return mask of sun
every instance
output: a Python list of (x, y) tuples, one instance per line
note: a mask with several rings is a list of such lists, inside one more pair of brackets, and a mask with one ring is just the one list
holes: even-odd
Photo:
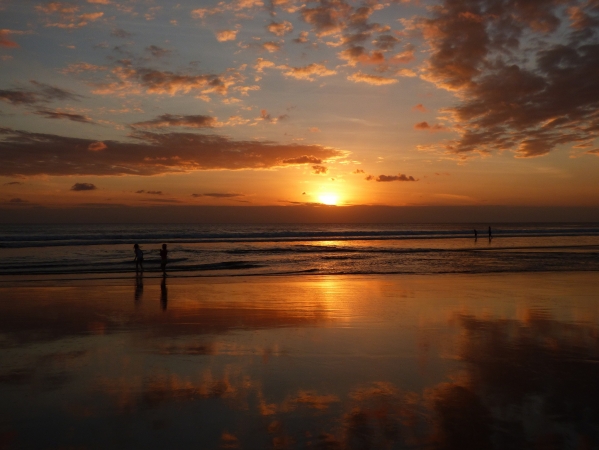
[(333, 193), (323, 193), (319, 195), (319, 198), (320, 202), (326, 205), (337, 205), (339, 200), (338, 195)]

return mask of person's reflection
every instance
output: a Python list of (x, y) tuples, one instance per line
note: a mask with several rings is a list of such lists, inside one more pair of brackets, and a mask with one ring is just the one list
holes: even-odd
[(138, 306), (140, 303), (142, 299), (143, 295), (143, 275), (142, 277), (139, 273), (137, 276), (136, 274), (136, 284), (134, 296), (136, 306)]
[(161, 296), (160, 300), (161, 306), (163, 311), (166, 311), (167, 307), (168, 297), (168, 293), (166, 283), (166, 276), (163, 276), (161, 283)]

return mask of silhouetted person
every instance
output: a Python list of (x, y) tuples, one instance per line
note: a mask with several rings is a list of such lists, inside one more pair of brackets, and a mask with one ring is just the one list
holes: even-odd
[(488, 238), (490, 242), (492, 239), (492, 230), (490, 226), (489, 225), (488, 232)]
[(142, 273), (142, 275), (144, 270), (143, 267), (143, 251), (142, 251), (137, 243), (135, 243), (134, 246), (135, 257), (134, 260), (136, 264), (136, 273)]
[(168, 254), (167, 248), (167, 244), (162, 244), (162, 247), (160, 251), (161, 263), (161, 267), (163, 274), (163, 276), (166, 276), (167, 252)]
[(143, 277), (138, 274), (136, 274), (136, 285), (135, 292), (134, 296), (136, 305), (141, 301), (143, 294)]
[(164, 276), (161, 282), (161, 296), (160, 300), (162, 309), (164, 312), (167, 309), (168, 295), (166, 283), (166, 279)]
[(475, 241), (477, 241), (477, 230), (475, 229), (473, 230), (474, 232)]

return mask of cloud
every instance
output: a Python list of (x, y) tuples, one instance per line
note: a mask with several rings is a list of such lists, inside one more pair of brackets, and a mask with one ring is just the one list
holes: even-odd
[(151, 45), (148, 47), (146, 47), (146, 51), (150, 53), (151, 53), (151, 55), (157, 58), (159, 58), (170, 55), (172, 53), (171, 50), (165, 49), (155, 45)]
[(87, 191), (96, 190), (97, 188), (94, 184), (88, 183), (75, 183), (71, 188), (70, 190), (75, 191)]
[(254, 66), (255, 70), (259, 73), (262, 73), (265, 68), (272, 68), (276, 66), (277, 65), (273, 62), (269, 61), (262, 58), (258, 58)]
[(327, 69), (323, 64), (313, 63), (306, 66), (300, 67), (280, 66), (281, 70), (283, 70), (283, 75), (294, 78), (298, 79), (302, 79), (312, 81), (317, 77), (330, 76), (336, 74), (336, 71)]
[(441, 124), (436, 124), (430, 125), (428, 122), (424, 121), (418, 123), (414, 125), (414, 129), (419, 130), (426, 130), (431, 132), (446, 131), (447, 131), (447, 127), (446, 127)]
[(89, 117), (79, 114), (67, 113), (58, 111), (54, 111), (42, 109), (42, 110), (35, 111), (35, 114), (40, 115), (46, 118), (51, 119), (63, 119), (81, 123), (94, 123)]
[[(510, 150), (522, 158), (544, 156), (558, 146), (593, 142), (599, 134), (599, 79), (596, 75), (599, 68), (599, 47), (596, 22), (599, 12), (593, 2), (579, 3), (571, 0), (522, 2), (506, 1), (496, 2), (491, 10), (486, 0), (476, 0), (466, 3), (445, 0), (431, 18), (421, 20), (420, 27), (432, 53), (422, 72), (423, 77), (437, 86), (455, 93), (460, 103), (444, 112), (455, 122), (459, 137), (443, 144), (440, 149), (463, 158), (475, 153)], [(567, 7), (580, 8), (576, 12)]]
[(300, 44), (303, 44), (308, 43), (308, 37), (309, 33), (307, 31), (303, 31), (301, 32), (300, 32), (297, 38), (293, 39), (293, 42)]
[(316, 34), (320, 37), (337, 34), (346, 28), (347, 24), (346, 20), (352, 12), (353, 8), (343, 1), (335, 1), (331, 2), (324, 2), (319, 6), (312, 8), (304, 7), (300, 12), (302, 19), (307, 23), (313, 26)]
[(202, 194), (192, 194), (192, 197), (198, 198), (202, 197), (221, 198), (233, 198), (244, 197), (245, 195), (246, 194), (236, 193), (204, 193)]
[(279, 122), (280, 121), (288, 119), (289, 117), (286, 113), (277, 117), (272, 117), (272, 115), (268, 113), (264, 108), (261, 112), (260, 120), (275, 124)]
[(13, 199), (9, 200), (9, 203), (30, 203), (26, 200), (24, 200), (20, 198), (11, 198)]
[(403, 181), (418, 181), (412, 176), (408, 176), (404, 174), (400, 174), (396, 175), (379, 175), (379, 176), (375, 178), (374, 176), (370, 175), (365, 179), (368, 181), (384, 182)]
[(291, 165), (312, 164), (318, 164), (322, 163), (322, 159), (314, 157), (315, 156), (302, 155), (302, 156), (294, 158), (290, 158), (283, 160), (284, 165), (285, 164)]
[(148, 175), (199, 170), (256, 170), (303, 164), (319, 164), (324, 161), (344, 157), (348, 152), (318, 145), (292, 144), (282, 144), (270, 141), (240, 141), (217, 135), (204, 135), (188, 133), (154, 133), (147, 131), (135, 131), (128, 142), (104, 140), (106, 148), (101, 151), (82, 151), (98, 141), (0, 128), (0, 176), (37, 175)]
[(273, 21), (267, 26), (267, 30), (271, 33), (277, 36), (281, 37), (292, 32), (293, 30), (293, 26), (289, 21), (285, 21), (278, 23)]
[(262, 48), (270, 53), (273, 53), (281, 50), (281, 44), (274, 42), (270, 41), (262, 44), (261, 45)]
[(152, 128), (175, 127), (202, 128), (211, 128), (217, 125), (217, 121), (214, 117), (203, 115), (178, 115), (164, 114), (152, 120), (134, 123), (132, 126), (138, 128)]
[(34, 104), (40, 101), (40, 100), (37, 94), (31, 91), (23, 90), (11, 89), (13, 90), (0, 90), (0, 100), (10, 103), (14, 105), (19, 105), (23, 104), (28, 105)]
[(357, 169), (351, 173), (355, 174), (363, 174), (366, 172), (362, 169)]
[(126, 31), (126, 30), (120, 28), (116, 28), (111, 31), (111, 36), (123, 39), (125, 39), (129, 38), (133, 36), (132, 33)]
[(428, 112), (428, 109), (421, 104), (417, 104), (411, 109), (414, 111), (424, 112)]
[[(39, 12), (52, 17), (52, 19), (48, 18), (45, 22), (45, 27), (54, 27), (68, 29), (74, 29), (83, 27), (87, 25), (91, 22), (95, 22), (104, 16), (104, 12), (96, 12), (79, 14), (80, 10), (80, 6), (71, 3), (61, 2), (51, 2), (38, 5), (34, 8)], [(53, 21), (55, 16), (57, 16), (58, 21)]]
[(347, 77), (348, 80), (356, 82), (361, 82), (373, 85), (386, 85), (398, 83), (397, 79), (380, 76), (374, 75), (365, 74), (361, 72), (358, 72)]
[(394, 48), (396, 44), (400, 43), (400, 40), (394, 36), (389, 34), (386, 34), (378, 36), (373, 43), (378, 49), (383, 50), (390, 50)]
[(13, 182), (9, 182), (3, 184), (5, 185), (19, 185), (23, 184), (22, 182), (14, 181)]
[(261, 7), (265, 4), (260, 0), (237, 0), (229, 2), (221, 2), (216, 6), (212, 8), (198, 8), (190, 12), (193, 19), (204, 19), (212, 15), (218, 14), (222, 14), (229, 11), (238, 12)]
[(35, 89), (27, 89), (23, 88), (19, 89), (10, 89), (0, 90), (0, 100), (16, 105), (33, 105), (41, 103), (46, 103), (54, 101), (71, 100), (79, 100), (81, 96), (60, 88), (33, 80), (29, 82), (33, 85)]
[(216, 33), (216, 37), (219, 42), (234, 41), (236, 38), (237, 34), (239, 30), (221, 30)]
[(150, 190), (149, 191), (143, 190), (139, 190), (134, 193), (138, 194), (142, 194), (157, 195), (163, 195), (163, 193), (162, 191), (158, 191)]
[(385, 57), (382, 52), (378, 51), (374, 51), (370, 53), (362, 46), (350, 46), (349, 48), (342, 51), (338, 54), (339, 58), (347, 61), (350, 66), (356, 66), (359, 62), (359, 64), (366, 65), (381, 64), (385, 62)]
[(96, 82), (90, 83), (94, 88), (93, 93), (104, 95), (117, 95), (138, 94), (144, 91), (149, 94), (174, 96), (180, 94), (196, 93), (202, 96), (214, 93), (222, 95), (226, 95), (230, 86), (234, 85), (241, 79), (239, 74), (229, 71), (221, 76), (210, 74), (197, 75), (158, 70), (144, 67), (134, 67), (127, 61), (121, 61), (121, 65), (111, 69), (108, 80), (100, 83)]
[(98, 141), (97, 142), (93, 142), (88, 145), (88, 150), (93, 151), (101, 151), (106, 149), (108, 147), (107, 146), (104, 142)]
[(312, 165), (313, 172), (311, 173), (316, 174), (325, 174), (328, 172), (328, 168), (324, 166), (318, 165), (314, 165), (313, 167)]
[(0, 47), (9, 48), (18, 48), (19, 46), (17, 43), (9, 39), (9, 35), (11, 34), (11, 30), (5, 29), (0, 29)]

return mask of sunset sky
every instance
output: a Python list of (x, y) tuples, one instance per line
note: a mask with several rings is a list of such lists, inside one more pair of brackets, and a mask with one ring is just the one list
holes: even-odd
[(599, 206), (599, 0), (538, 0), (352, 1), (240, 0), (230, 1), (100, 0), (74, 1), (0, 0), (0, 201), (2, 208), (57, 207), (80, 205), (178, 205), (277, 206), (311, 204), (361, 205), (469, 205)]

